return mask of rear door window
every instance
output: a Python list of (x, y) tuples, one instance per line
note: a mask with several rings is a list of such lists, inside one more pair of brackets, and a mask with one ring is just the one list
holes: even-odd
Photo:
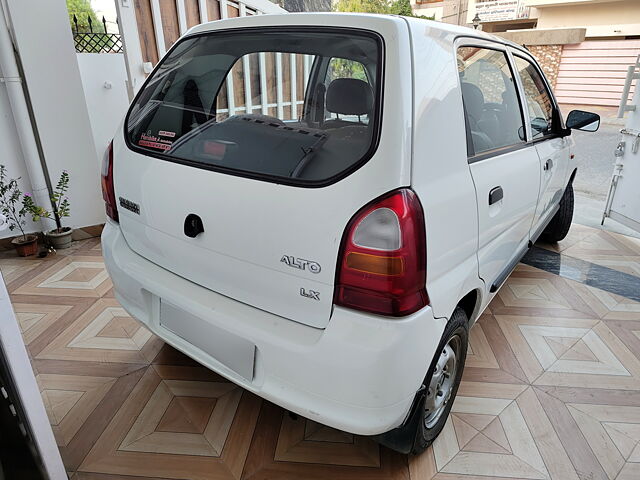
[(284, 183), (300, 184), (329, 183), (349, 173), (367, 160), (373, 153), (379, 120), (381, 42), (376, 35), (355, 31), (286, 31), (252, 30), (208, 34), (184, 39), (167, 55), (136, 99), (127, 118), (126, 130), (129, 147), (142, 153), (195, 166)]
[(477, 47), (460, 47), (457, 53), (457, 60), (469, 140), (469, 155), (471, 156), (524, 143), (525, 137), (522, 115), (516, 87), (507, 56), (503, 51)]

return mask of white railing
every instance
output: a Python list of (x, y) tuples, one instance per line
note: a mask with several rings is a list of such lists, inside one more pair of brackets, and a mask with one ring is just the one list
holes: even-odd
[[(300, 112), (300, 106), (304, 104), (304, 92), (307, 86), (309, 75), (314, 56), (289, 53), (261, 53), (244, 55), (231, 70), (236, 74), (228, 74), (224, 88), (227, 104), (220, 97), (216, 110), (217, 114), (235, 115), (240, 112), (253, 113), (259, 112), (265, 115), (271, 115), (285, 121), (298, 119)], [(269, 88), (267, 78), (268, 74), (267, 63), (271, 66), (270, 72), (275, 72), (275, 84)], [(236, 69), (242, 67), (242, 75), (238, 75)], [(235, 97), (236, 91), (245, 93)], [(285, 69), (285, 60), (289, 61)]]
[[(133, 0), (115, 0), (118, 16), (119, 26), (123, 41), (127, 73), (128, 92), (131, 100), (154, 65), (144, 62), (134, 2)], [(238, 9), (239, 15), (244, 16), (271, 13), (288, 13), (283, 9), (268, 0), (243, 0), (239, 1), (225, 0), (218, 0), (219, 6), (220, 18), (227, 18), (229, 7)], [(161, 4), (160, 0), (150, 0), (151, 12), (151, 22), (153, 26), (153, 37), (155, 41), (158, 58), (162, 57), (170, 46), (165, 43), (165, 33), (163, 24)], [(184, 0), (174, 0), (178, 21), (178, 29), (181, 35), (188, 31), (187, 10)], [(200, 24), (209, 21), (208, 5), (211, 1), (205, 0), (198, 0), (198, 7)], [(231, 94), (228, 98), (234, 98)]]
[[(298, 99), (298, 82), (303, 81), (305, 89), (311, 65), (311, 56), (306, 55), (302, 58), (304, 71), (303, 78), (298, 78), (297, 56), (289, 53), (289, 69), (285, 72), (283, 68), (283, 53), (276, 53), (275, 58), (276, 88), (274, 103), (268, 99), (266, 72), (264, 64), (264, 54), (260, 54), (259, 67), (261, 102), (257, 105), (253, 105), (253, 99), (251, 83), (252, 75), (250, 58), (246, 54), (242, 59), (241, 63), (243, 72), (242, 79), (237, 79), (230, 74), (225, 86), (227, 103), (227, 108), (222, 108), (216, 111), (231, 116), (241, 112), (253, 113), (258, 110), (264, 115), (268, 114), (270, 108), (275, 108), (277, 117), (281, 119), (293, 120), (297, 118), (299, 106), (304, 103), (302, 99)], [(225, 19), (229, 17), (229, 7), (237, 9), (240, 17), (284, 11), (280, 8), (267, 0), (248, 0), (244, 1), (218, 0), (219, 6), (220, 18)], [(160, 5), (160, 0), (151, 0), (151, 12), (158, 55), (159, 59), (166, 54), (167, 47), (165, 41)], [(179, 26), (181, 35), (187, 30), (187, 18), (184, 0), (175, 0)], [(201, 0), (199, 5), (200, 21), (204, 23), (208, 20), (207, 0)], [(243, 104), (239, 102), (235, 95), (237, 88), (244, 92)], [(289, 91), (285, 91), (285, 85), (290, 86)]]

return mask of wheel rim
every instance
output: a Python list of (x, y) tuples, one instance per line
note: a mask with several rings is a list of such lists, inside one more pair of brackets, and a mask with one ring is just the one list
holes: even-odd
[(450, 401), (455, 385), (458, 366), (458, 361), (460, 354), (461, 341), (459, 335), (454, 335), (448, 340), (439, 356), (429, 384), (425, 401), (425, 405), (424, 426), (428, 429), (432, 428), (440, 419)]

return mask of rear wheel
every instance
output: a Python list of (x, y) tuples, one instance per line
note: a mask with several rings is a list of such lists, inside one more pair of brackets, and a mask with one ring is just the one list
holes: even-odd
[(572, 222), (574, 207), (574, 194), (572, 184), (569, 184), (566, 188), (562, 198), (561, 198), (558, 211), (556, 213), (541, 235), (541, 239), (547, 242), (554, 243), (563, 240), (568, 233)]
[(415, 436), (411, 453), (418, 454), (425, 450), (435, 439), (441, 431), (445, 424), (455, 398), (462, 375), (467, 352), (468, 334), (468, 319), (465, 313), (461, 308), (457, 307), (446, 327), (437, 351), (424, 382), (425, 392), (423, 404), (415, 426)]

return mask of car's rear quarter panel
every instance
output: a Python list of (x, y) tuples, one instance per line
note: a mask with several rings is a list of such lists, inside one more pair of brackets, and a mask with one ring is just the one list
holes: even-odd
[(408, 20), (412, 38), (414, 61), (414, 86), (415, 102), (413, 140), (412, 187), (419, 196), (425, 212), (427, 255), (427, 289), (435, 317), (449, 317), (462, 297), (475, 289), (481, 296), (485, 286), (478, 276), (477, 256), (478, 238), (477, 210), (475, 189), (467, 161), (466, 138), (462, 99), (459, 87), (457, 63), (453, 43), (455, 35), (431, 28), (423, 22)]

